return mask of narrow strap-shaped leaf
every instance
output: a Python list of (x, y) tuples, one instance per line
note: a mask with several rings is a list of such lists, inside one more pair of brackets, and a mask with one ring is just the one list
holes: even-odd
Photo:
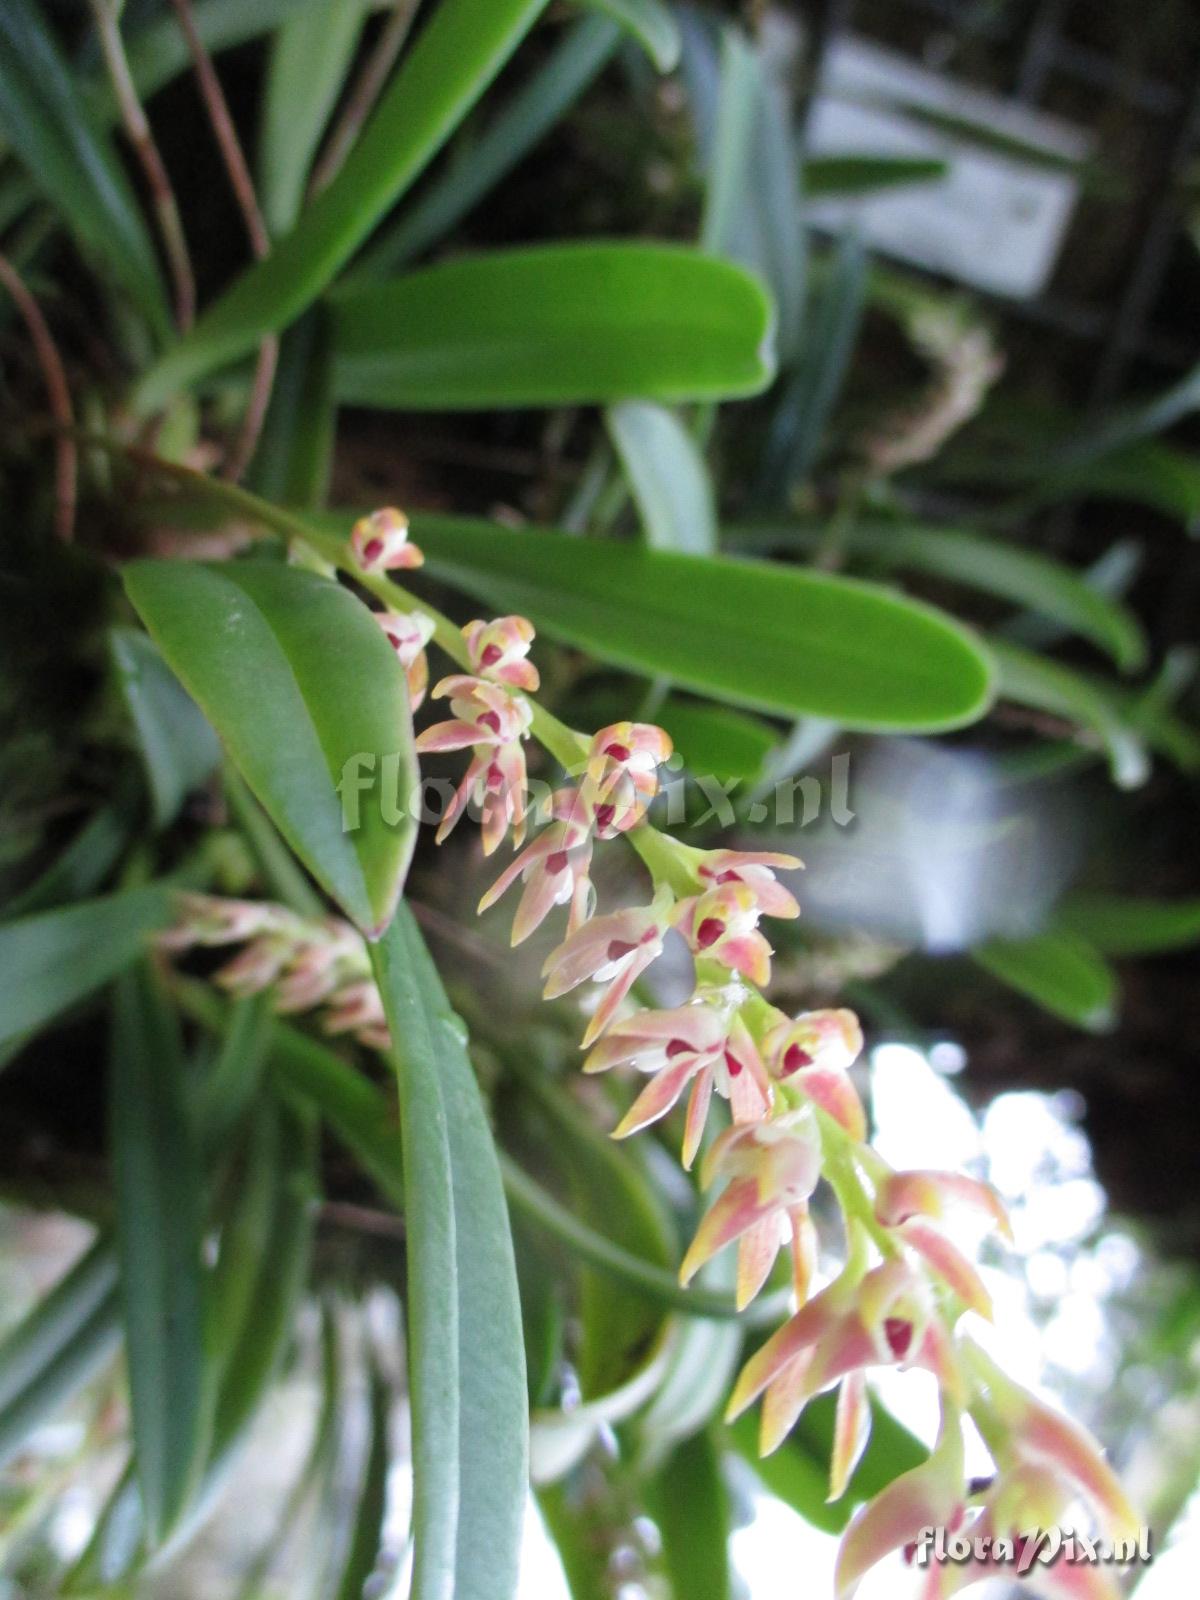
[(348, 286), (334, 295), (335, 392), (341, 403), (424, 410), (600, 403), (638, 396), (675, 402), (759, 392), (772, 378), (769, 302), (757, 280), (735, 266), (677, 245), (604, 242), (559, 244), (500, 250), (446, 261), (389, 281)]
[(332, 391), (332, 366), (327, 317), (319, 304), (288, 329), (281, 342), (279, 361), (262, 435), (250, 469), (253, 489), (267, 500), (298, 507), (321, 507), (325, 502), (330, 478), (337, 416)]
[(145, 634), (132, 628), (113, 628), (108, 637), (119, 684), (135, 728), (149, 784), (155, 824), (164, 828), (177, 817), (189, 792), (203, 782), (220, 763), (220, 745), (205, 718), (163, 661), (159, 652)]
[(137, 1475), (150, 1543), (157, 1546), (183, 1512), (196, 1482), (204, 1447), (205, 1409), (202, 1264), (203, 1178), (187, 1103), (182, 1046), (176, 1018), (148, 966), (124, 975), (116, 986), (110, 1059), (110, 1117), (125, 1336)]
[(101, 888), (132, 837), (139, 810), (140, 786), (129, 769), (117, 781), (112, 798), (95, 812), (51, 865), (0, 912), (5, 918), (30, 915), (72, 903), (93, 895)]
[(271, 998), (269, 992), (235, 1000), (231, 1006), (218, 1054), (207, 1075), (201, 1097), (200, 1119), (205, 1153), (217, 1155), (230, 1134), (236, 1129), (261, 1084), (273, 1025)]
[(0, 1045), (43, 1026), (138, 959), (152, 933), (166, 926), (172, 915), (169, 889), (163, 885), (152, 885), (51, 910), (4, 924), (0, 929)]
[(731, 1528), (729, 1495), (722, 1477), (720, 1455), (713, 1436), (702, 1431), (677, 1446), (646, 1486), (647, 1505), (662, 1537), (662, 1558), (675, 1600), (729, 1600), (732, 1590), (728, 1545)]
[(640, 43), (661, 73), (672, 72), (680, 60), (681, 40), (679, 26), (670, 8), (661, 0), (582, 0), (586, 4), (606, 14), (618, 23)]
[(1200, 941), (1200, 899), (1157, 900), (1147, 897), (1079, 891), (1066, 897), (1056, 911), (1056, 920), (1063, 926), (1080, 935), (1105, 954), (1120, 956), (1150, 955), (1187, 947)]
[(87, 1385), (112, 1359), (120, 1345), (121, 1328), (117, 1288), (111, 1285), (68, 1336), (47, 1347), (40, 1362), (31, 1365), (21, 1386), (15, 1389), (0, 1407), (0, 1465), (6, 1464), (21, 1448), (31, 1433), (65, 1402)]
[(843, 197), (874, 192), (912, 184), (938, 181), (947, 177), (952, 167), (947, 161), (929, 157), (894, 156), (871, 153), (847, 154), (807, 156), (803, 164), (803, 188), (809, 199), (831, 196)]
[(995, 939), (972, 950), (972, 959), (988, 973), (1053, 1014), (1090, 1031), (1106, 1031), (1114, 1025), (1117, 999), (1117, 979), (1106, 961), (1080, 934), (1056, 927), (1023, 939)]
[(370, 1375), (369, 1442), (360, 1483), (350, 1545), (336, 1593), (336, 1600), (361, 1600), (365, 1586), (375, 1567), (381, 1550), (387, 1497), (387, 1477), (390, 1459), (388, 1436), (390, 1393), (388, 1386), (376, 1363), (372, 1362)]
[(625, 401), (609, 408), (605, 420), (629, 482), (648, 543), (654, 548), (703, 555), (715, 554), (717, 543), (716, 510), (712, 484), (700, 449), (677, 415), (663, 406), (643, 401)]
[[(166, 659), (215, 727), (244, 777), (296, 854), (354, 922), (375, 934), (391, 917), (415, 843), (415, 823), (409, 803), (416, 781), (407, 686), (393, 650), (369, 613), (348, 591), (311, 573), (280, 565), (247, 562), (209, 568), (184, 562), (134, 562), (125, 572), (126, 589)], [(345, 811), (336, 791), (343, 781), (351, 786), (342, 796), (354, 811)]]
[(774, 564), (698, 557), (607, 542), (497, 529), (483, 522), (422, 514), (413, 520), (431, 571), (497, 609), (523, 613), (548, 632), (619, 666), (654, 674), (735, 704), (784, 713), (826, 716), (854, 729), (927, 730), (963, 725), (981, 716), (991, 702), (993, 670), (985, 649), (967, 630), (939, 611), (869, 584)]
[(346, 281), (361, 281), (408, 262), (446, 234), (521, 161), (595, 79), (615, 51), (619, 38), (618, 28), (604, 17), (588, 16), (571, 26), (538, 68), (471, 142), (468, 160), (454, 161), (424, 188), (419, 198), (365, 251)]
[(249, 350), (264, 333), (282, 328), (312, 302), (325, 288), (390, 207), (406, 191), (502, 67), (544, 7), (546, 0), (440, 0), (338, 175), (267, 258), (253, 265), (144, 379), (137, 397), (144, 408), (162, 403), (178, 387)]
[(392, 1033), (400, 1093), (405, 1171), (410, 1386), (413, 1415), (414, 1514), (414, 1600), (458, 1594), (477, 1600), (513, 1600), (528, 1474), (528, 1430), (524, 1352), (512, 1241), (496, 1153), (466, 1049), (462, 1024), (451, 1012), (435, 968), (408, 910), (403, 907), (372, 954)]
[(139, 207), (107, 137), (93, 122), (39, 7), (30, 0), (5, 0), (0, 9), (0, 132), (39, 189), (46, 195), (89, 256), (100, 260), (160, 331), (166, 329), (166, 307), (158, 265)]
[(117, 1280), (116, 1255), (111, 1237), (101, 1236), (36, 1306), (5, 1335), (0, 1345), (0, 1413), (6, 1410), (14, 1400), (52, 1362), (94, 1314), (98, 1307), (112, 1296)]

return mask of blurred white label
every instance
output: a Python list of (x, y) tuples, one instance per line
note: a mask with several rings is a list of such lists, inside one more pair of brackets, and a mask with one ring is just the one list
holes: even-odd
[[(838, 231), (853, 224), (871, 246), (895, 257), (998, 294), (1025, 299), (1041, 292), (1051, 275), (1078, 192), (1074, 174), (1040, 164), (1017, 151), (990, 149), (944, 125), (954, 120), (987, 129), (996, 136), (1075, 163), (1088, 158), (1091, 136), (1070, 124), (929, 72), (897, 54), (846, 36), (828, 50), (808, 127), (807, 148), (812, 156), (934, 157), (950, 164), (947, 177), (863, 196), (814, 200), (807, 213), (816, 226)], [(937, 128), (920, 119), (922, 110), (943, 122)]]

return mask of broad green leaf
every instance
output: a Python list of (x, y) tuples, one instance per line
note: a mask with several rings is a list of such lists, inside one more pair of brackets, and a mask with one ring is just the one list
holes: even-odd
[(144, 410), (160, 405), (178, 388), (249, 351), (263, 335), (289, 323), (323, 291), (391, 206), (403, 195), (491, 82), (541, 12), (547, 0), (440, 0), (337, 176), (304, 212), (295, 227), (265, 259), (253, 265), (145, 377), (135, 397)]
[(806, 480), (817, 458), (831, 413), (841, 390), (861, 322), (867, 287), (867, 256), (860, 238), (850, 231), (838, 241), (829, 276), (810, 297), (805, 326), (805, 338), (793, 373), (784, 389), (768, 429), (760, 475), (762, 495), (781, 499), (789, 488)]
[(985, 650), (967, 630), (936, 610), (872, 585), (782, 565), (691, 556), (538, 532), (501, 531), (486, 523), (421, 514), (414, 529), (433, 573), (500, 611), (519, 611), (552, 635), (630, 670), (669, 677), (680, 685), (740, 705), (774, 712), (828, 716), (854, 729), (930, 731), (968, 724), (986, 711), (992, 694), (992, 664)]
[(770, 380), (769, 305), (759, 285), (740, 269), (679, 246), (644, 243), (574, 243), (497, 251), (451, 260), (389, 281), (348, 287), (334, 295), (335, 391), (339, 402), (373, 407), (430, 410), (601, 403), (637, 396), (674, 402), (755, 393)]
[(1084, 938), (1100, 952), (1118, 957), (1149, 955), (1189, 947), (1200, 941), (1200, 899), (1157, 900), (1147, 897), (1077, 891), (1067, 896), (1056, 909), (1056, 923)]
[(731, 1529), (729, 1495), (722, 1477), (720, 1454), (712, 1434), (702, 1431), (677, 1446), (645, 1488), (646, 1504), (662, 1538), (662, 1560), (675, 1600), (729, 1600), (732, 1590), (728, 1545)]
[(115, 993), (110, 1060), (110, 1117), (118, 1247), (136, 1471), (149, 1542), (156, 1547), (181, 1516), (196, 1485), (205, 1442), (206, 1422), (202, 1258), (204, 1214), (203, 1175), (187, 1102), (183, 1052), (176, 1014), (147, 965), (121, 977)]
[(172, 916), (169, 891), (164, 885), (152, 885), (68, 906), (9, 922), (0, 928), (0, 1045), (41, 1027), (104, 984), (142, 955), (152, 934), (168, 925)]
[(210, 567), (179, 562), (140, 561), (125, 568), (126, 590), (164, 657), (220, 735), (232, 759), (290, 846), (347, 915), (372, 937), (386, 926), (398, 899), (416, 838), (409, 803), (416, 781), (407, 687), (401, 667), (369, 611), (346, 590), (307, 571), (259, 561)]
[(367, 249), (346, 281), (356, 282), (408, 262), (446, 234), (531, 150), (598, 76), (615, 51), (620, 37), (617, 27), (603, 16), (587, 16), (569, 27), (540, 66), (470, 142), (468, 153), (461, 161), (451, 158), (446, 168), (425, 187), (417, 200)]
[(994, 939), (970, 952), (975, 962), (992, 976), (1054, 1014), (1085, 1029), (1098, 1032), (1110, 1029), (1115, 1021), (1117, 990), (1116, 977), (1097, 949), (1077, 933), (1055, 927), (1023, 939)]
[(528, 1419), (519, 1298), (508, 1217), (494, 1144), (464, 1042), (463, 1025), (450, 1009), (437, 972), (407, 907), (402, 904), (389, 930), (372, 951), (393, 1041), (402, 1119), (407, 1249), (409, 1381), (413, 1432), (413, 1600), (457, 1594), (477, 1600), (510, 1600), (515, 1587), (528, 1475)]
[(161, 332), (166, 328), (166, 306), (156, 257), (137, 202), (107, 135), (91, 118), (40, 7), (31, 0), (5, 0), (0, 9), (0, 134), (87, 254), (101, 263)]
[[(1105, 650), (1124, 669), (1138, 668), (1146, 658), (1146, 640), (1139, 621), (1127, 606), (1106, 594), (1068, 566), (1041, 553), (969, 532), (899, 521), (857, 521), (845, 531), (842, 548), (852, 555), (864, 557), (886, 569), (914, 570), (1000, 596), (1065, 625)], [(729, 527), (725, 532), (731, 548), (818, 548), (828, 533), (827, 523), (806, 519), (785, 522), (750, 522)]]
[(950, 162), (934, 158), (863, 153), (851, 154), (808, 156), (803, 163), (803, 190), (808, 198), (857, 195), (917, 183), (943, 180), (950, 172)]
[(717, 546), (717, 521), (713, 487), (699, 446), (674, 412), (651, 402), (627, 400), (607, 409), (606, 424), (633, 494), (647, 541), (652, 548), (702, 555), (714, 554)]
[(109, 634), (110, 649), (120, 687), (136, 730), (148, 780), (156, 826), (163, 829), (177, 817), (188, 794), (203, 783), (221, 761), (221, 748), (208, 722), (165, 663), (149, 637), (136, 629), (112, 628)]
[(1078, 722), (1096, 736), (1108, 755), (1114, 781), (1122, 788), (1137, 788), (1148, 776), (1148, 759), (1137, 729), (1115, 694), (1108, 694), (1102, 685), (1053, 661), (993, 636), (988, 642), (999, 668), (1001, 697)]
[(610, 17), (637, 39), (662, 74), (672, 72), (679, 61), (681, 46), (679, 27), (671, 10), (663, 0), (582, 0), (588, 5)]
[(368, 7), (367, 0), (341, 0), (333, 7), (302, 7), (289, 16), (273, 38), (262, 101), (259, 147), (259, 194), (265, 221), (273, 237), (292, 227), (300, 211), (310, 166), (330, 114), (344, 85)]

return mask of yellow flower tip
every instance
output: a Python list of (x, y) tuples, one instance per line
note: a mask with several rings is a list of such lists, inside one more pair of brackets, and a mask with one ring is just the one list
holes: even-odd
[(627, 1114), (609, 1136), (615, 1140), (622, 1140), (629, 1137), (638, 1130), (640, 1124), (633, 1119), (631, 1114)]
[(704, 1257), (697, 1250), (694, 1241), (686, 1253), (679, 1269), (679, 1282), (682, 1287), (687, 1287), (690, 1282), (704, 1262)]
[(754, 1298), (757, 1291), (755, 1286), (751, 1283), (745, 1283), (738, 1281), (735, 1292), (735, 1304), (738, 1312), (744, 1311)]
[(724, 1412), (724, 1422), (731, 1425), (752, 1403), (757, 1394), (752, 1383), (747, 1381), (746, 1369), (743, 1369), (732, 1391)]
[(758, 1453), (760, 1458), (765, 1458), (775, 1452), (782, 1444), (790, 1431), (790, 1425), (781, 1425), (778, 1420), (772, 1421), (766, 1408), (764, 1408), (759, 1430)]

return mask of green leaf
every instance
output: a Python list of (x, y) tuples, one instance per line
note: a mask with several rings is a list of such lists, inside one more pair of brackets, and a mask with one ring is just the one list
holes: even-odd
[(38, 878), (3, 906), (4, 918), (29, 915), (80, 900), (95, 893), (115, 866), (132, 837), (139, 810), (140, 787), (127, 781), (132, 774), (126, 773), (117, 781), (115, 797), (95, 812), (56, 859)]
[(602, 1525), (602, 1513), (597, 1509), (596, 1496), (588, 1493), (586, 1485), (580, 1490), (569, 1480), (537, 1486), (537, 1499), (540, 1512), (561, 1561), (571, 1600), (612, 1600), (613, 1590), (607, 1559), (614, 1529)]
[(437, 973), (407, 907), (402, 905), (388, 932), (373, 949), (373, 960), (391, 1031), (401, 1104), (407, 1245), (409, 1374), (413, 1439), (413, 1600), (457, 1594), (476, 1600), (510, 1600), (515, 1588), (527, 1482), (528, 1430), (524, 1353), (515, 1262), (496, 1152), (464, 1042), (464, 1028), (450, 1008)]
[(1109, 694), (1100, 684), (1053, 661), (1024, 650), (1010, 642), (993, 637), (987, 641), (1000, 670), (1000, 695), (1005, 699), (1078, 722), (1095, 735), (1108, 755), (1114, 782), (1122, 788), (1140, 787), (1148, 775), (1148, 758), (1132, 717), (1128, 714), (1115, 694)]
[(499, 71), (542, 10), (547, 0), (441, 0), (395, 74), (383, 98), (335, 179), (304, 212), (296, 226), (265, 259), (251, 266), (142, 381), (135, 398), (141, 409), (152, 409), (189, 382), (249, 351), (263, 335), (289, 323), (322, 292), (387, 211), (411, 185)]
[(574, 243), (505, 250), (451, 260), (386, 282), (349, 286), (334, 295), (335, 391), (341, 403), (374, 407), (431, 410), (602, 403), (632, 396), (678, 401), (756, 393), (770, 380), (769, 305), (759, 285), (742, 270), (683, 247), (644, 243)]
[(353, 58), (367, 8), (366, 0), (341, 0), (335, 7), (306, 7), (296, 10), (281, 26), (273, 39), (262, 99), (259, 151), (259, 194), (265, 221), (273, 237), (292, 227), (300, 211), (309, 170), (328, 117), (336, 103)]
[(606, 423), (631, 489), (648, 544), (653, 548), (702, 555), (715, 554), (717, 543), (717, 520), (713, 488), (700, 448), (674, 412), (650, 402), (630, 400), (608, 408)]
[(152, 885), (15, 920), (0, 927), (0, 1045), (47, 1024), (69, 1007), (109, 981), (143, 953), (150, 935), (169, 924), (172, 915), (169, 890), (163, 885)]
[[(213, 55), (275, 29), (301, 10), (327, 12), (328, 0), (197, 0), (192, 9), (196, 31), (208, 52)], [(167, 14), (153, 15), (140, 26), (130, 26), (124, 43), (132, 80), (144, 100), (192, 65), (188, 43), (175, 15), (168, 9)], [(88, 87), (99, 111), (115, 122), (119, 111), (108, 79)]]
[[(1037, 552), (964, 531), (930, 527), (906, 522), (856, 521), (845, 533), (843, 549), (886, 568), (919, 571), (1008, 599), (1062, 624), (1101, 647), (1126, 671), (1140, 667), (1146, 658), (1146, 640), (1139, 621), (1127, 606), (1108, 596), (1067, 565)], [(751, 522), (727, 528), (726, 537), (732, 548), (817, 548), (828, 535), (827, 521), (801, 520), (785, 523)]]
[(1056, 921), (1066, 929), (1079, 935), (1104, 954), (1119, 957), (1149, 955), (1189, 947), (1200, 941), (1200, 899), (1159, 900), (1143, 897), (1078, 891), (1067, 896), (1056, 909)]
[(865, 583), (774, 564), (698, 557), (538, 532), (503, 531), (482, 522), (420, 514), (414, 528), (433, 573), (497, 609), (520, 612), (552, 635), (630, 670), (666, 676), (683, 686), (733, 703), (774, 712), (828, 716), (854, 729), (929, 731), (964, 725), (984, 714), (992, 694), (992, 666), (984, 647), (965, 629), (937, 610)]
[(530, 151), (597, 77), (619, 44), (619, 31), (611, 21), (599, 16), (587, 16), (567, 29), (543, 62), (470, 143), (466, 159), (449, 161), (445, 170), (433, 179), (410, 208), (365, 252), (346, 282), (358, 282), (407, 262), (448, 233)]
[(88, 255), (101, 261), (160, 332), (166, 329), (167, 312), (157, 260), (136, 200), (110, 142), (90, 115), (39, 7), (26, 0), (6, 0), (0, 11), (0, 134)]
[(663, 0), (582, 0), (588, 5), (612, 18), (639, 42), (661, 73), (669, 73), (678, 65), (681, 49), (681, 36), (675, 17)]
[(110, 650), (121, 690), (135, 726), (149, 784), (155, 824), (163, 829), (177, 817), (188, 794), (203, 783), (221, 761), (221, 748), (208, 722), (165, 663), (150, 638), (136, 629), (114, 628), (109, 631)]
[(200, 1118), (206, 1155), (217, 1155), (242, 1120), (262, 1082), (273, 1024), (272, 995), (267, 992), (234, 1000), (230, 1007), (217, 1056), (206, 1076), (202, 1090)]
[(390, 1461), (388, 1438), (390, 1394), (387, 1384), (376, 1363), (372, 1362), (370, 1380), (369, 1442), (362, 1478), (358, 1488), (358, 1498), (349, 1550), (336, 1591), (336, 1600), (362, 1600), (365, 1585), (375, 1569), (383, 1544), (384, 1520), (387, 1507), (387, 1478)]
[(110, 1119), (121, 1287), (136, 1469), (149, 1540), (156, 1547), (181, 1517), (196, 1483), (205, 1444), (206, 1422), (202, 1268), (204, 1214), (203, 1181), (194, 1130), (189, 1119), (182, 1047), (177, 1020), (149, 967), (125, 974), (116, 987), (110, 1057)]
[[(262, 562), (229, 563), (216, 568), (181, 562), (139, 561), (125, 568), (126, 590), (166, 660), (218, 731), (231, 757), (287, 842), (345, 913), (372, 937), (388, 923), (400, 893), (416, 838), (409, 802), (416, 782), (407, 686), (394, 652), (367, 609), (339, 585), (296, 568)], [(354, 791), (356, 775), (367, 791)]]
[(1060, 1018), (1093, 1032), (1105, 1031), (1114, 1026), (1117, 995), (1116, 976), (1097, 950), (1078, 934), (1063, 928), (1053, 928), (1023, 939), (994, 939), (970, 952), (975, 962), (992, 976)]
[(677, 1446), (645, 1488), (646, 1503), (662, 1537), (662, 1560), (675, 1600), (728, 1600), (732, 1592), (728, 1547), (731, 1525), (729, 1496), (722, 1477), (720, 1455), (711, 1433), (701, 1432)]
[(935, 158), (885, 155), (864, 153), (814, 156), (806, 157), (803, 164), (803, 190), (810, 200), (828, 196), (845, 197), (945, 179), (951, 170), (949, 162)]
[(336, 429), (336, 411), (332, 390), (332, 365), (325, 308), (317, 306), (286, 331), (281, 342), (279, 360), (263, 432), (251, 466), (250, 477), (254, 491), (269, 501), (306, 508), (323, 506), (328, 493)]

